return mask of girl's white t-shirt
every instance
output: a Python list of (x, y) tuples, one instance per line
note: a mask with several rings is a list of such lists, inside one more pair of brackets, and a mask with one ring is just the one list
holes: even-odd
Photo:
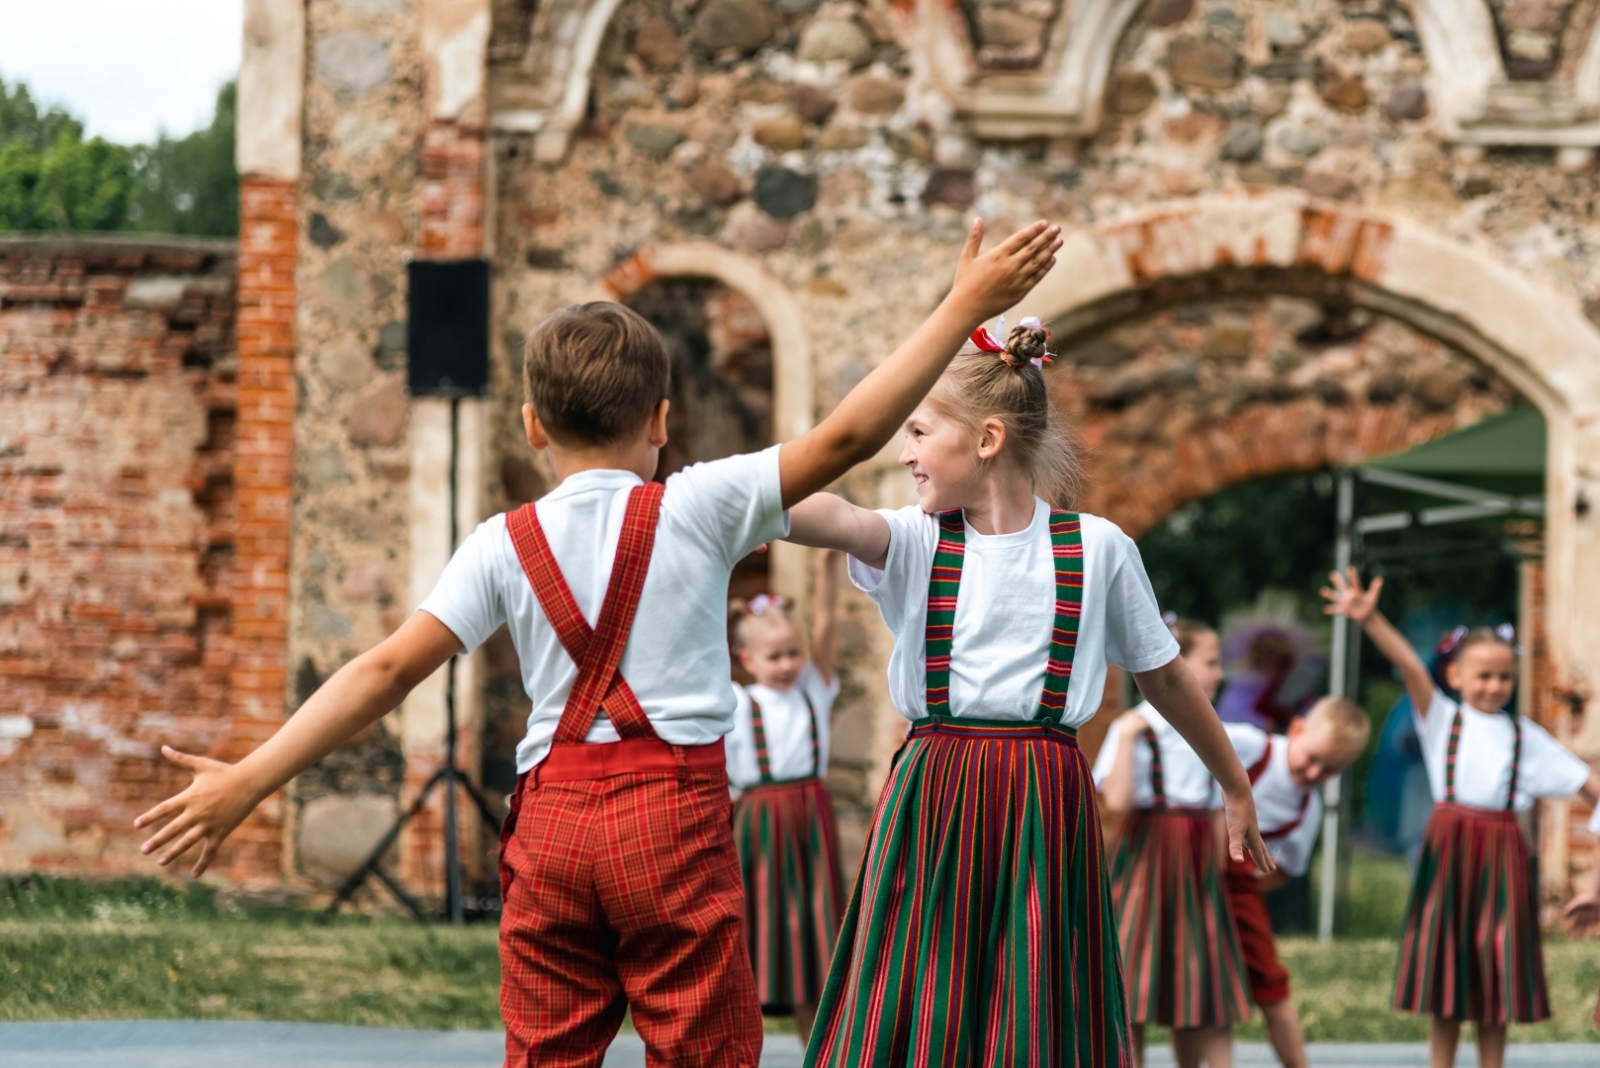
[[(1490, 714), (1453, 701), (1436, 688), (1426, 716), (1414, 717), (1433, 798), (1438, 803), (1445, 799), (1445, 774), (1451, 724), (1458, 708), (1462, 714), (1462, 730), (1458, 745), (1454, 781), (1456, 802), (1475, 809), (1504, 810), (1509, 784), (1514, 735), (1510, 716), (1503, 712)], [(1536, 798), (1573, 796), (1582, 788), (1591, 773), (1588, 765), (1537, 724), (1522, 716), (1521, 727), (1522, 739), (1515, 812), (1528, 812)]]
[[(838, 676), (827, 682), (810, 662), (806, 663), (794, 687), (781, 691), (757, 684), (734, 687), (737, 699), (732, 729), (725, 739), (730, 785), (742, 790), (760, 781), (759, 764), (756, 757), (751, 708), (751, 697), (760, 705), (771, 774), (777, 780), (799, 779), (824, 774), (828, 764), (830, 711), (840, 690)], [(815, 710), (821, 770), (812, 763), (811, 713), (807, 706), (807, 697)]]
[[(1193, 749), (1148, 701), (1134, 709), (1154, 731), (1161, 754), (1165, 797), (1168, 807), (1205, 808), (1218, 806), (1212, 776)], [(1134, 804), (1136, 808), (1150, 808), (1155, 800), (1151, 780), (1152, 754), (1148, 742), (1135, 741), (1133, 754), (1135, 783)], [(1110, 774), (1122, 733), (1123, 722), (1119, 717), (1108, 731), (1093, 767), (1093, 778), (1097, 788), (1103, 788)]]
[(1268, 850), (1279, 867), (1292, 877), (1304, 874), (1308, 869), (1323, 813), (1323, 803), (1320, 788), (1302, 788), (1295, 784), (1288, 762), (1288, 738), (1284, 735), (1271, 735), (1255, 726), (1247, 724), (1223, 724), (1241, 762), (1248, 768), (1259, 761), (1270, 738), (1272, 750), (1268, 763), (1252, 787), (1259, 827), (1265, 836), (1299, 822), (1290, 832), (1265, 839)]
[[(1025, 530), (1003, 535), (981, 535), (967, 525), (964, 559), (954, 623), (949, 707), (954, 715), (998, 719), (1035, 719), (1044, 681), (1054, 619), (1055, 575), (1047, 503), (1037, 499), (1033, 520)], [(1135, 543), (1108, 519), (1082, 514), (1083, 598), (1072, 678), (1062, 724), (1075, 727), (1092, 718), (1099, 706), (1108, 662), (1135, 673), (1164, 666), (1178, 655), (1178, 644), (1165, 626)], [(850, 558), (849, 578), (876, 602), (895, 640), (888, 673), (891, 702), (904, 717), (914, 720), (926, 717), (925, 630), (929, 579), (939, 537), (938, 517), (913, 506), (879, 512), (891, 528), (888, 555), (882, 571)]]

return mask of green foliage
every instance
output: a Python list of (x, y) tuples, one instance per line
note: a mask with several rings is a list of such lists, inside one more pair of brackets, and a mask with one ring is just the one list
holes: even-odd
[(215, 114), (209, 126), (177, 140), (164, 135), (154, 145), (129, 148), (97, 138), (85, 139), (83, 123), (61, 108), (40, 109), (24, 84), (9, 86), (0, 79), (0, 230), (54, 233), (138, 229), (153, 232), (224, 236), (237, 234), (238, 179), (233, 157), (235, 94), (232, 82), (219, 93)]
[(163, 134), (154, 145), (135, 147), (132, 160), (132, 176), (137, 188), (128, 215), (128, 226), (141, 231), (206, 236), (232, 236), (238, 233), (239, 180), (234, 158), (236, 102), (236, 84), (230, 82), (219, 92), (211, 124), (178, 140)]

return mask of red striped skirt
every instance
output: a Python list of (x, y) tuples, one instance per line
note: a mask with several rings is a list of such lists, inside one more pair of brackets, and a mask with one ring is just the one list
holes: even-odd
[(1072, 731), (1041, 722), (980, 720), (968, 717), (927, 717), (916, 724), (887, 779), (828, 978), (806, 1062), (812, 1068), (933, 1068), (962, 1065), (1037, 1065), (1055, 1068), (1123, 1068), (1130, 1063), (1130, 1043), (1092, 779)]
[(844, 908), (836, 816), (827, 789), (820, 778), (748, 787), (734, 805), (733, 830), (745, 893), (745, 934), (763, 1011), (786, 1015), (796, 1005), (818, 1004)]
[(1130, 1020), (1136, 1024), (1154, 1023), (1181, 1029), (1229, 1026), (1247, 1019), (1250, 1011), (1247, 973), (1231, 907), (1219, 872), (1211, 816), (1205, 809), (1136, 810), (1122, 823), (1112, 863), (1111, 888), (1128, 990)]
[(1498, 1024), (1540, 1021), (1550, 1016), (1536, 901), (1531, 883), (1527, 843), (1512, 813), (1476, 809), (1451, 803), (1437, 804), (1427, 826), (1409, 903), (1396, 976), (1394, 1008), (1454, 1020)]

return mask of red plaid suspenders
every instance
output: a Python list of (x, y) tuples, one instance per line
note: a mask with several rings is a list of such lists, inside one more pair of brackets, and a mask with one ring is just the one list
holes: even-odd
[[(1278, 827), (1260, 830), (1263, 840), (1272, 841), (1284, 838), (1295, 832), (1303, 822), (1311, 800), (1311, 789), (1307, 789), (1302, 792), (1301, 802), (1296, 816), (1286, 823)], [(1269, 732), (1265, 732), (1266, 740), (1264, 750), (1258, 760), (1246, 769), (1249, 781), (1253, 787), (1270, 765), (1274, 746), (1274, 736)]]
[(606, 594), (596, 625), (590, 628), (555, 560), (532, 503), (507, 515), (508, 530), (520, 561), (541, 606), (566, 651), (578, 665), (578, 673), (553, 740), (556, 745), (582, 744), (601, 707), (623, 738), (654, 738), (658, 737), (631, 687), (618, 671), (651, 559), (664, 486), (653, 482), (637, 487), (631, 492)]

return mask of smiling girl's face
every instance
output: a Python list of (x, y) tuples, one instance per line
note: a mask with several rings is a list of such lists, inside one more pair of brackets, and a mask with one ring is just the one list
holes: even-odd
[(781, 619), (758, 626), (738, 653), (742, 665), (758, 684), (777, 691), (786, 691), (795, 686), (806, 661), (801, 634), (793, 623)]
[(934, 514), (966, 507), (971, 501), (985, 465), (980, 449), (981, 435), (925, 400), (904, 423), (905, 445), (898, 461), (909, 470), (915, 482), (920, 506), (925, 513)]
[(1517, 665), (1514, 650), (1502, 641), (1477, 641), (1459, 650), (1446, 669), (1447, 683), (1460, 693), (1464, 702), (1480, 712), (1493, 713), (1501, 711), (1510, 700), (1515, 686)]

